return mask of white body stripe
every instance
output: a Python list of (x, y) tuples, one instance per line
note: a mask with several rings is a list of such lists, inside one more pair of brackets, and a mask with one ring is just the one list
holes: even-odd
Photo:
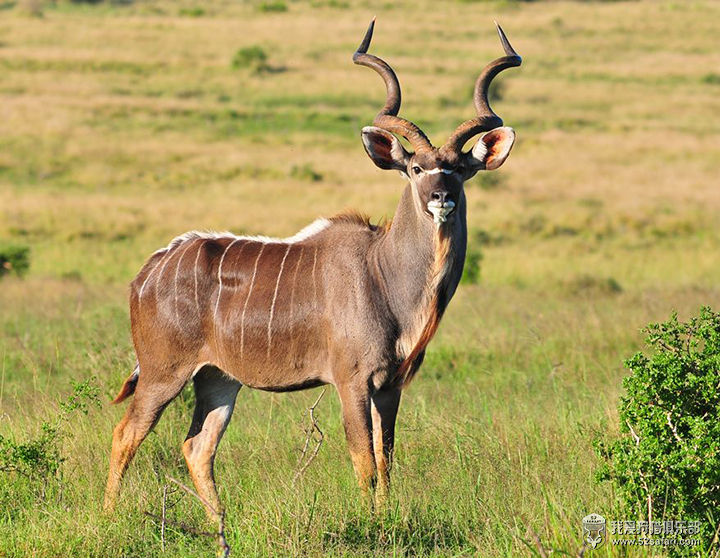
[(280, 268), (275, 287), (275, 289), (271, 306), (269, 319), (268, 324), (268, 336), (267, 357), (269, 358), (270, 351), (272, 340), (272, 323), (274, 314), (274, 310), (279, 288), (280, 281), (282, 276), (285, 263), (287, 257), (293, 244), (289, 244), (282, 260)]
[(193, 245), (191, 241), (183, 251), (180, 257), (177, 265), (176, 270), (174, 281), (175, 293), (175, 309), (176, 319), (179, 325), (180, 321), (178, 305), (179, 305), (178, 300), (178, 277), (181, 263), (184, 256), (188, 249)]
[(239, 239), (236, 239), (229, 243), (222, 255), (220, 261), (218, 268), (218, 294), (215, 307), (213, 323), (214, 336), (215, 340), (215, 347), (218, 360), (219, 362), (221, 359), (217, 330), (217, 322), (219, 305), (222, 293), (222, 268), (225, 257), (229, 250)]
[(312, 272), (313, 289), (314, 295), (314, 307), (317, 311), (317, 294), (316, 275), (317, 253), (318, 249), (316, 245), (314, 252), (314, 258)]
[(244, 306), (242, 315), (241, 320), (241, 336), (240, 355), (242, 359), (244, 348), (244, 322), (249, 300), (253, 290), (259, 262), (261, 256), (265, 247), (265, 244), (263, 244), (259, 252), (255, 263), (250, 285)]
[(170, 249), (166, 247), (161, 250), (157, 251), (154, 255), (166, 250), (167, 252), (159, 262), (153, 268), (148, 274), (145, 279), (142, 285), (138, 296), (141, 303), (142, 297), (145, 287), (148, 282), (150, 278), (157, 269), (157, 268), (167, 257), (170, 253)]
[(195, 259), (194, 272), (195, 301), (198, 314), (200, 316), (200, 309), (198, 293), (198, 267), (200, 254), (201, 254), (204, 241), (200, 243), (197, 254)]
[(157, 286), (159, 283), (166, 267), (172, 258), (174, 254), (174, 252), (170, 251), (169, 250), (167, 259), (163, 263), (159, 273), (156, 280), (156, 297), (157, 299), (158, 290)]
[[(299, 269), (302, 261), (304, 250), (304, 246), (300, 246), (300, 252), (293, 277), (291, 289), (289, 309), (290, 315), (290, 319), (289, 321), (292, 327), (293, 322), (293, 318), (295, 290), (297, 279)], [(291, 333), (290, 343), (291, 341), (289, 354), (291, 355), (294, 354), (294, 342), (295, 340)]]
[(218, 281), (219, 285), (218, 290), (218, 294), (215, 307), (214, 316), (214, 320), (216, 324), (217, 318), (217, 314), (221, 297), (223, 284), (222, 283), (222, 268), (224, 260), (228, 251), (239, 239), (237, 238), (230, 242), (227, 246), (221, 258), (218, 269)]

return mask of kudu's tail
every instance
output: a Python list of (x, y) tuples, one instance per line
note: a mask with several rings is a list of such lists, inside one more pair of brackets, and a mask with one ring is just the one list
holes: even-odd
[(132, 373), (125, 381), (119, 393), (111, 403), (116, 404), (120, 403), (133, 394), (135, 391), (140, 372), (139, 363), (137, 363)]

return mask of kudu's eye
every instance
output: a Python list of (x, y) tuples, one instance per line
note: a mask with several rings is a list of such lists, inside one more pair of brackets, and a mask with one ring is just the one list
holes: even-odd
[(414, 166), (412, 169), (415, 174), (420, 174), (422, 171), (422, 169), (418, 166)]

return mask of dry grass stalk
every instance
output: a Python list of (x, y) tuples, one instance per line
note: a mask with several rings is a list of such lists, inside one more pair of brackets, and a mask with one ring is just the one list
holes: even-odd
[(164, 552), (165, 546), (164, 534), (166, 525), (173, 525), (187, 532), (200, 536), (216, 538), (219, 546), (218, 552), (218, 556), (224, 558), (229, 556), (231, 549), (225, 537), (224, 511), (216, 510), (208, 501), (193, 490), (184, 484), (170, 476), (166, 475), (167, 479), (178, 486), (181, 489), (198, 500), (218, 518), (218, 530), (215, 532), (203, 531), (183, 522), (166, 518), (168, 485), (163, 486), (162, 516), (158, 516), (149, 512), (145, 512), (145, 515), (161, 521), (161, 547)]
[[(314, 411), (324, 395), (325, 390), (324, 388), (314, 403), (303, 414), (303, 420), (305, 423), (305, 417), (308, 417), (308, 424), (304, 429), (306, 436), (304, 446), (298, 461), (298, 469), (293, 478), (293, 484), (297, 481), (300, 476), (304, 473), (318, 454), (324, 440), (324, 435), (322, 431), (319, 427), (315, 416)], [(310, 445), (315, 440), (315, 446), (307, 459), (306, 458)]]
[(541, 558), (548, 558), (548, 553), (541, 541), (537, 533), (533, 530), (531, 526), (528, 526), (525, 536), (526, 538), (530, 538), (537, 549), (538, 553)]

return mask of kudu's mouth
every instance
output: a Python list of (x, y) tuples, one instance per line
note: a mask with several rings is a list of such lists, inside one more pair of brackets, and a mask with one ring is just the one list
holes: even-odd
[(450, 200), (443, 202), (436, 200), (428, 202), (427, 207), (428, 213), (433, 216), (433, 220), (435, 224), (441, 224), (446, 222), (448, 217), (455, 211), (455, 203)]

